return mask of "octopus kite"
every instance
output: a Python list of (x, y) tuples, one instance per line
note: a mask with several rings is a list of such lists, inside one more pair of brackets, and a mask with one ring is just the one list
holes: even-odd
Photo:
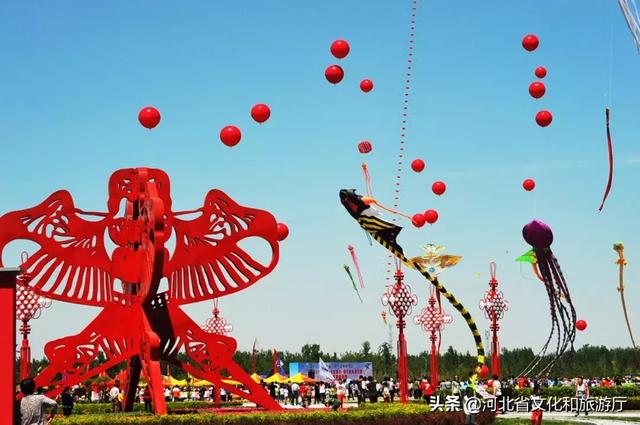
[[(550, 370), (558, 359), (570, 346), (572, 351), (576, 333), (576, 314), (565, 279), (556, 258), (550, 248), (553, 241), (553, 234), (551, 228), (541, 221), (535, 220), (526, 225), (523, 229), (523, 236), (526, 242), (532, 246), (540, 273), (548, 295), (552, 325), (547, 340), (536, 357), (520, 375), (527, 376), (537, 371), (536, 376), (540, 376)], [(541, 368), (539, 366), (546, 354), (550, 344), (556, 336), (556, 349), (551, 361)]]
[(376, 202), (370, 198), (365, 198), (356, 194), (355, 189), (342, 189), (340, 193), (340, 199), (342, 204), (363, 229), (379, 243), (393, 254), (398, 260), (422, 274), (460, 313), (465, 319), (474, 339), (477, 352), (477, 366), (471, 382), (476, 382), (478, 373), (486, 373), (487, 369), (485, 365), (485, 354), (480, 333), (468, 310), (439, 282), (436, 276), (429, 273), (418, 259), (410, 259), (405, 256), (402, 248), (396, 240), (402, 227), (383, 220), (377, 217), (377, 211), (371, 206)]

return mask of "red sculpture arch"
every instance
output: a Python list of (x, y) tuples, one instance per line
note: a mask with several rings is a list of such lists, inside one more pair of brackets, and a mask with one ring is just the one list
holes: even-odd
[[(192, 375), (272, 410), (282, 409), (232, 358), (236, 348), (235, 339), (205, 332), (181, 310), (180, 305), (221, 297), (247, 288), (272, 271), (280, 258), (276, 220), (270, 212), (241, 206), (219, 190), (208, 191), (202, 207), (191, 211), (171, 211), (170, 180), (163, 170), (149, 168), (118, 169), (110, 178), (107, 213), (78, 210), (67, 190), (56, 191), (36, 207), (4, 214), (0, 219), (0, 255), (7, 244), (18, 239), (30, 240), (40, 245), (23, 266), (34, 291), (55, 300), (103, 307), (97, 317), (80, 333), (46, 343), (44, 352), (51, 363), (35, 378), (37, 386), (48, 387), (50, 396), (55, 396), (66, 386), (77, 384), (123, 361), (127, 361), (124, 409), (131, 410), (140, 374), (144, 372), (152, 393), (152, 403), (157, 414), (166, 414), (160, 367), (161, 359), (181, 367)], [(249, 237), (259, 237), (268, 243), (272, 251), (271, 262), (263, 265), (238, 244)], [(243, 382), (245, 389), (239, 389), (222, 381), (225, 370), (234, 380)], [(89, 366), (102, 349), (108, 361), (97, 367)], [(159, 292), (159, 283), (164, 276), (169, 280), (169, 291)], [(193, 364), (178, 361), (177, 354), (184, 349)], [(116, 246), (112, 254), (108, 254), (105, 244), (106, 234)], [(171, 254), (164, 243), (174, 234), (175, 248)], [(190, 220), (180, 219), (186, 214), (197, 216)]]

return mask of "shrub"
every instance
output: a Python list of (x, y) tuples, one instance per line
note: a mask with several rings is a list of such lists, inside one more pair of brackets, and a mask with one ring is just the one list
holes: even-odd
[[(88, 425), (92, 424), (115, 425), (135, 424), (146, 425), (237, 425), (241, 424), (258, 425), (351, 425), (355, 424), (370, 425), (463, 425), (465, 415), (461, 412), (439, 412), (429, 413), (428, 406), (389, 404), (378, 403), (361, 408), (338, 412), (326, 411), (289, 412), (285, 413), (273, 412), (223, 415), (208, 413), (177, 415), (169, 415), (161, 417), (148, 415), (130, 414), (77, 415), (66, 418), (56, 418), (55, 423), (62, 425)], [(477, 416), (478, 425), (487, 425), (493, 423), (495, 416), (492, 412), (483, 412)]]
[[(77, 414), (81, 415), (86, 414), (91, 414), (112, 413), (112, 407), (111, 403), (76, 403), (73, 410), (73, 414)], [(168, 411), (177, 411), (190, 410), (207, 409), (217, 407), (215, 403), (204, 401), (187, 401), (183, 402), (167, 402)], [(144, 403), (134, 403), (133, 408), (133, 412), (144, 412)], [(220, 407), (229, 407), (242, 405), (242, 402), (237, 401), (235, 402), (227, 402), (221, 403)]]

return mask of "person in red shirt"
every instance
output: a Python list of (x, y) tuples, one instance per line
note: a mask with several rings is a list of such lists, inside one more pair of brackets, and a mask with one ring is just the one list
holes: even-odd
[(425, 375), (422, 380), (420, 384), (420, 389), (422, 390), (423, 396), (424, 399), (426, 403), (430, 403), (431, 402), (431, 398), (435, 393), (435, 389), (434, 385), (432, 385), (429, 378)]

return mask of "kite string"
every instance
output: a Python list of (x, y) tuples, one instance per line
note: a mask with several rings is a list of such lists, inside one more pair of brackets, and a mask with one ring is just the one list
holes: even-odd
[[(409, 98), (411, 89), (413, 61), (413, 54), (415, 38), (417, 4), (417, 0), (412, 0), (410, 27), (408, 43), (405, 85), (403, 95), (402, 118), (401, 123), (398, 154), (397, 165), (397, 169), (393, 208), (397, 209), (399, 205), (401, 182), (401, 178), (404, 160), (404, 152), (405, 138), (408, 120), (409, 104)], [(389, 280), (391, 275), (391, 254), (389, 254), (387, 274), (387, 280)], [(396, 222), (395, 216), (391, 222)]]

